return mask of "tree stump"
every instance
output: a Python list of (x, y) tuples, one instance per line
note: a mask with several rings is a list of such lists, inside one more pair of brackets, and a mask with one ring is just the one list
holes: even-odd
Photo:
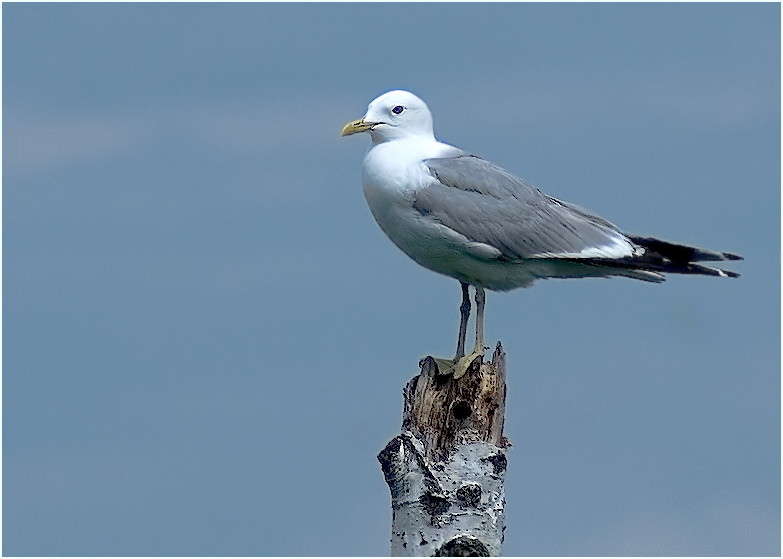
[(504, 510), (505, 498), (503, 482), (507, 463), (505, 451), (511, 446), (503, 434), (506, 388), (505, 354), (499, 342), (489, 364), (478, 357), (464, 376), (455, 380), (452, 375), (440, 375), (436, 360), (429, 356), (420, 362), (421, 372), (408, 383), (404, 390), (402, 434), (394, 438), (378, 456), (386, 481), (390, 488), (393, 514), (391, 548), (392, 556), (499, 556), (505, 528)]

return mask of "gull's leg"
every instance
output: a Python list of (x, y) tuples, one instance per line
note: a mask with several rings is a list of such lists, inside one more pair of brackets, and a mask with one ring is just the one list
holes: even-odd
[[(462, 292), (462, 303), (460, 307), (460, 313), (461, 317), (459, 329), (456, 354), (453, 359), (448, 359), (434, 358), (441, 374), (448, 375), (455, 374), (455, 372), (460, 365), (462, 360), (467, 359), (464, 357), (465, 347), (465, 341), (468, 322), (471, 310), (471, 306), (469, 290), (469, 284), (464, 282), (460, 281)], [(460, 376), (468, 369), (466, 365)]]
[(483, 325), (484, 321), (485, 291), (481, 285), (477, 283), (475, 286), (476, 293), (475, 297), (476, 305), (476, 344), (470, 355), (459, 358), (456, 364), (454, 372), (454, 378), (457, 379), (464, 375), (473, 362), (478, 358), (483, 356), (484, 351)]
[(460, 323), (455, 361), (457, 361), (464, 356), (465, 340), (467, 329), (467, 325), (470, 314), (471, 308), (469, 293), (469, 284), (464, 282), (460, 282), (462, 290), (462, 303), (460, 307), (461, 320)]
[(485, 301), (485, 292), (483, 288), (480, 284), (476, 284), (475, 288), (476, 292), (475, 294), (476, 308), (476, 344), (473, 353), (480, 352), (483, 356), (484, 348), (484, 338), (483, 334)]

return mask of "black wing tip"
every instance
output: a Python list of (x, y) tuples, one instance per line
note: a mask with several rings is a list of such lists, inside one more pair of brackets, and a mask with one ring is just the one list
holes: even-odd
[(679, 264), (686, 265), (694, 262), (711, 261), (723, 261), (727, 260), (734, 261), (743, 260), (743, 257), (732, 253), (724, 252), (716, 252), (687, 245), (678, 244), (651, 237), (647, 237), (629, 236), (631, 241), (668, 259)]
[(613, 275), (625, 275), (646, 281), (659, 282), (664, 281), (664, 274), (684, 274), (703, 275), (716, 277), (739, 278), (740, 274), (736, 272), (690, 262), (684, 264), (670, 260), (659, 253), (649, 251), (640, 256), (615, 259), (600, 259), (596, 258), (584, 260), (573, 260), (585, 264), (620, 269), (626, 272)]
[(739, 278), (740, 274), (736, 272), (702, 265), (691, 262), (683, 266), (673, 262), (665, 262), (660, 270), (660, 271), (665, 273), (688, 274), (707, 275), (716, 277)]
[(661, 270), (664, 272), (686, 274), (691, 274), (708, 275), (718, 277), (737, 278), (741, 277), (739, 273), (733, 271), (705, 266), (693, 263), (690, 263), (684, 267), (681, 267), (677, 265), (671, 269), (667, 269)]

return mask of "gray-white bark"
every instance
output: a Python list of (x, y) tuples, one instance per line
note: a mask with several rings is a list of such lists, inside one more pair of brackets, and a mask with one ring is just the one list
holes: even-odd
[(393, 556), (499, 556), (505, 528), (504, 510), (505, 498), (503, 482), (507, 464), (505, 450), (510, 446), (503, 434), (505, 399), (505, 355), (499, 343), (489, 364), (477, 359), (461, 379), (438, 374), (437, 362), (431, 358), (422, 359), (420, 374), (409, 382), (404, 391), (405, 403), (402, 434), (394, 438), (378, 456), (391, 494), (393, 512), (391, 550)]

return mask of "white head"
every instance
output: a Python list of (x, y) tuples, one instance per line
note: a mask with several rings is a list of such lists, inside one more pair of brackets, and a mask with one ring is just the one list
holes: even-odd
[(416, 96), (409, 92), (400, 90), (395, 90), (381, 95), (370, 103), (366, 114), (362, 119), (347, 124), (342, 131), (343, 136), (361, 132), (370, 132), (373, 142), (378, 143), (393, 140), (412, 137), (422, 137), (434, 139), (432, 116), (426, 104)]

